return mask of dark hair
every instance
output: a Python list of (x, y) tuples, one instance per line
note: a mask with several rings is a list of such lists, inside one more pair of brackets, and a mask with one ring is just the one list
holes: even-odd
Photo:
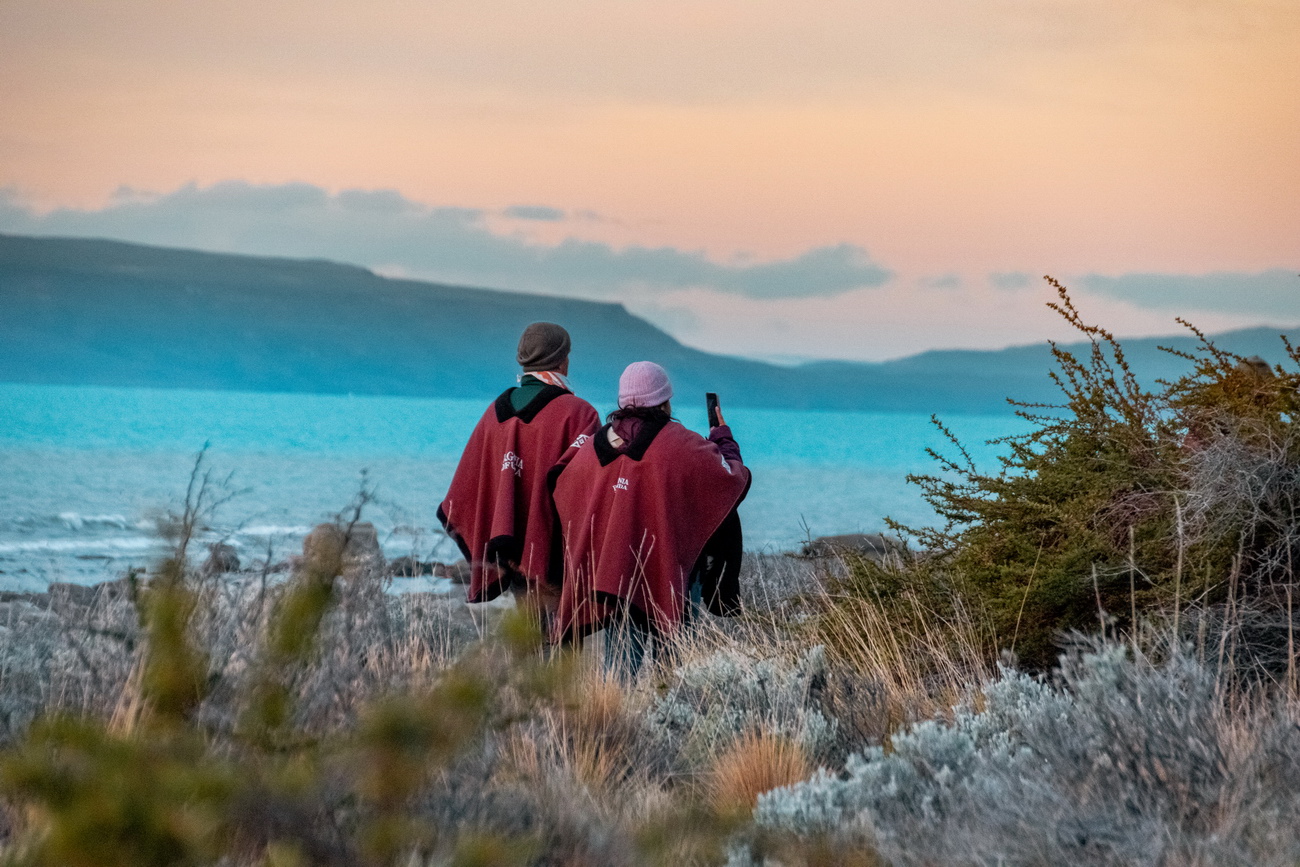
[(606, 423), (611, 423), (615, 421), (627, 418), (638, 418), (645, 422), (659, 422), (665, 424), (672, 420), (672, 416), (660, 406), (648, 407), (631, 406), (617, 409), (609, 413), (606, 418)]

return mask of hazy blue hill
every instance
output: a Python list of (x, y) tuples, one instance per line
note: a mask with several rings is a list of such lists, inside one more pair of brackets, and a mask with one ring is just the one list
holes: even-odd
[[(609, 399), (623, 366), (642, 357), (657, 360), (672, 372), (680, 401), (713, 389), (729, 404), (838, 409), (881, 409), (935, 412), (989, 411), (1005, 406), (1004, 398), (1051, 399), (1046, 345), (996, 351), (941, 351), (881, 364), (822, 362), (790, 368), (692, 350), (619, 305), (380, 277), (362, 268), (328, 262), (240, 256), (158, 248), (101, 240), (0, 236), (0, 380), (22, 382), (442, 396), (491, 397), (515, 380), (514, 348), (521, 328), (535, 319), (562, 322), (574, 336), (573, 379), (580, 393)], [(1157, 343), (1192, 345), (1188, 338), (1125, 342), (1138, 369), (1154, 377), (1177, 375), (1183, 363), (1154, 349)], [(1281, 352), (1276, 330), (1258, 329), (1219, 337), (1226, 348), (1275, 360)]]
[(108, 241), (0, 236), (1, 379), (28, 382), (487, 397), (515, 381), (514, 349), (522, 327), (540, 318), (564, 323), (575, 337), (574, 382), (585, 391), (610, 390), (623, 366), (642, 357), (659, 359), (677, 374), (683, 393), (702, 390), (705, 377), (733, 386), (770, 374), (791, 379), (781, 368), (690, 350), (619, 305), (383, 278), (361, 268), (325, 262), (246, 257), (147, 247)]
[[(878, 392), (872, 402), (882, 408), (913, 408), (912, 394), (924, 394), (934, 405), (949, 411), (976, 411), (1005, 405), (1008, 396), (1027, 402), (1055, 403), (1061, 394), (1046, 374), (1054, 365), (1049, 344), (1013, 347), (995, 351), (973, 350), (938, 350), (876, 365), (869, 379)], [(1190, 363), (1161, 347), (1192, 353), (1200, 343), (1190, 334), (1126, 340), (1120, 341), (1133, 370), (1148, 387), (1160, 379), (1173, 381), (1190, 371)], [(1254, 328), (1213, 335), (1216, 346), (1244, 356), (1259, 355), (1274, 363), (1283, 360), (1285, 350), (1278, 329)], [(858, 365), (835, 362), (823, 362), (805, 366), (809, 373), (818, 372), (827, 376), (849, 376)], [(1082, 357), (1091, 351), (1088, 343), (1071, 343), (1060, 346)]]

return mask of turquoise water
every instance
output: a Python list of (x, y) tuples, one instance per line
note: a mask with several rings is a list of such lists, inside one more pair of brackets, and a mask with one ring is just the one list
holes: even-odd
[[(246, 562), (269, 555), (274, 560), (297, 550), (304, 531), (344, 510), (364, 485), (377, 496), (364, 515), (378, 526), (389, 556), (413, 553), (423, 559), (454, 559), (455, 553), (438, 532), (435, 514), (464, 442), (485, 407), (482, 401), (0, 384), (0, 589), (37, 588), (52, 580), (93, 581), (116, 576), (129, 565), (144, 565), (160, 551), (155, 529), (159, 515), (180, 509), (196, 454), (203, 449), (213, 491), (231, 498), (209, 516), (202, 541), (226, 540), (235, 545)], [(756, 480), (741, 512), (749, 549), (789, 550), (806, 536), (882, 529), (884, 515), (921, 524), (933, 517), (904, 476), (935, 468), (923, 449), (946, 444), (924, 415), (776, 410), (728, 406), (723, 408)], [(951, 416), (944, 419), (980, 463), (992, 464), (996, 450), (983, 441), (1023, 429), (1024, 423), (1012, 416)], [(674, 406), (683, 424), (703, 432), (705, 410), (679, 401)], [(596, 402), (602, 414), (613, 407)]]

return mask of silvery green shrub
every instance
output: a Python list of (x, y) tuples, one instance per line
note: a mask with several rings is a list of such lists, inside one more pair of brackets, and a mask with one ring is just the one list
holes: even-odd
[(760, 797), (755, 819), (761, 824), (797, 831), (829, 831), (866, 820), (873, 826), (890, 817), (901, 820), (913, 817), (934, 822), (951, 812), (950, 801), (978, 794), (990, 782), (982, 773), (989, 764), (1018, 769), (1031, 763), (1033, 756), (1024, 746), (1021, 733), (1040, 726), (1044, 714), (1064, 714), (1070, 705), (1069, 698), (1020, 673), (1005, 669), (1001, 678), (986, 686), (984, 708), (977, 712), (968, 703), (955, 708), (952, 723), (935, 720), (920, 723), (894, 737), (889, 751), (879, 745), (849, 757), (842, 775), (821, 771), (812, 780)]
[(7, 742), (18, 732), (26, 728), (39, 712), (47, 698), (52, 671), (61, 650), (58, 616), (20, 600), (0, 605), (0, 701), (0, 742)]
[(820, 710), (818, 692), (827, 672), (824, 648), (815, 645), (790, 662), (777, 658), (757, 659), (737, 649), (721, 649), (702, 659), (690, 660), (679, 667), (669, 688), (652, 706), (648, 721), (651, 729), (675, 746), (675, 751), (693, 763), (716, 755), (742, 734), (759, 731), (781, 735), (798, 743), (814, 761), (828, 753), (835, 741), (837, 725)]
[[(1211, 671), (1188, 657), (1178, 655), (1159, 665), (1114, 646), (1095, 645), (1064, 659), (1057, 684), (1049, 685), (1008, 669), (984, 688), (982, 705), (970, 701), (954, 709), (951, 722), (925, 721), (894, 737), (890, 751), (877, 747), (851, 757), (841, 775), (822, 771), (803, 783), (761, 795), (754, 816), (757, 829), (801, 837), (818, 837), (849, 846), (870, 846), (892, 864), (1294, 864), (1300, 850), (1300, 802), (1300, 734), (1285, 709), (1259, 712), (1245, 726), (1229, 724)], [(732, 855), (732, 867), (761, 862), (760, 853), (740, 847)]]

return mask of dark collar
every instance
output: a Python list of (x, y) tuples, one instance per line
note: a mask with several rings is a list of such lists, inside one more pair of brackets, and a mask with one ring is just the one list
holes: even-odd
[(594, 438), (594, 447), (599, 461), (602, 467), (607, 466), (620, 456), (625, 456), (635, 461), (640, 461), (655, 438), (670, 421), (665, 419), (643, 420), (639, 432), (626, 451), (618, 451), (609, 441), (608, 433), (612, 425), (608, 423), (598, 431)]
[(525, 424), (530, 423), (542, 409), (554, 399), (570, 392), (563, 388), (549, 384), (544, 386), (532, 400), (521, 409), (516, 412), (511, 403), (510, 396), (514, 388), (508, 389), (499, 396), (495, 403), (497, 421), (501, 423), (513, 417), (517, 417)]

